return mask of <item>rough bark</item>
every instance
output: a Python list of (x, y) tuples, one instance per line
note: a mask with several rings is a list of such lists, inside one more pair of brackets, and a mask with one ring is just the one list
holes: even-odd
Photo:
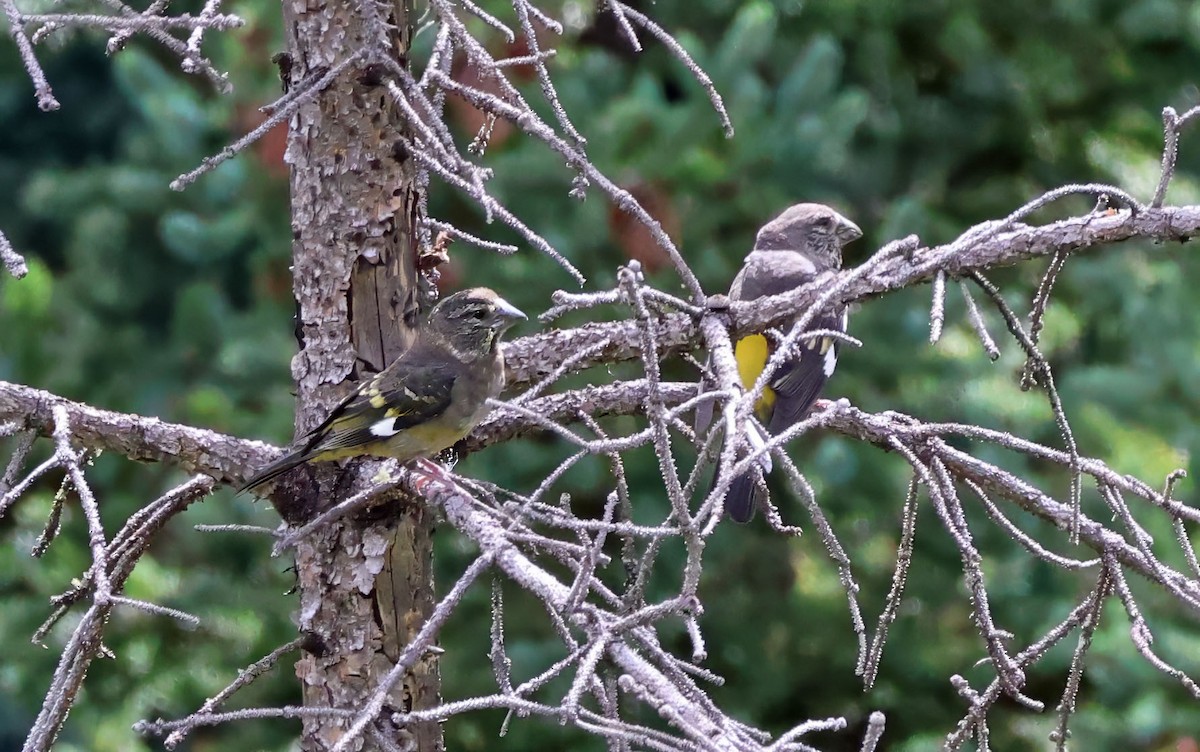
[[(415, 225), (416, 202), (415, 174), (407, 153), (396, 145), (405, 127), (371, 67), (355, 66), (299, 111), (292, 122), (287, 157), (291, 170), (294, 278), (301, 348), (291, 366), (297, 385), (296, 431), (305, 432), (364, 374), (381, 370), (411, 343), (416, 316)], [(431, 525), (421, 506), (396, 499), (386, 506), (390, 513), (371, 520), (344, 519), (297, 545), (296, 558), (300, 603), (297, 625), (315, 647), (296, 664), (306, 706), (360, 707), (394, 663), (394, 657), (432, 610)], [(388, 42), (398, 59), (404, 62), (411, 34), (410, 6), (405, 0), (388, 3), (313, 3), (297, 0), (283, 4), (290, 65), (283, 66), (293, 86), (380, 40), (369, 36), (382, 27), (371, 15), (386, 19), (392, 37)], [(334, 498), (354, 491), (372, 473), (323, 469), (277, 490), (275, 501), (283, 517), (293, 524), (328, 506)], [(431, 707), (438, 702), (438, 673), (431, 655), (392, 691), (388, 705), (404, 712)], [(307, 750), (329, 749), (347, 730), (344, 720), (323, 717), (305, 719), (303, 747)], [(387, 736), (424, 752), (441, 749), (440, 727), (434, 722), (401, 730), (379, 729)], [(362, 743), (369, 749), (374, 743), (369, 735)]]

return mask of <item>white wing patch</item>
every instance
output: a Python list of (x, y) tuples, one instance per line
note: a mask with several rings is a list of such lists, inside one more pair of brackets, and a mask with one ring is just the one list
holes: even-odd
[(369, 429), (370, 433), (375, 436), (384, 438), (394, 436), (399, 432), (395, 427), (395, 418), (389, 417), (380, 420), (372, 424)]
[[(767, 439), (765, 432), (756, 425), (752, 424), (748, 426), (747, 437), (753, 451), (759, 451), (765, 446)], [(759, 456), (757, 463), (762, 469), (765, 475), (771, 472), (773, 465), (770, 453), (766, 452)]]
[[(823, 372), (827, 378), (831, 377), (836, 369), (837, 361), (837, 349), (835, 344), (827, 337), (825, 343)], [(848, 331), (849, 308), (843, 310), (841, 329), (842, 333)]]
[(824, 365), (823, 367), (824, 373), (827, 378), (832, 376), (836, 368), (837, 358), (836, 348), (831, 345), (826, 350), (824, 356)]

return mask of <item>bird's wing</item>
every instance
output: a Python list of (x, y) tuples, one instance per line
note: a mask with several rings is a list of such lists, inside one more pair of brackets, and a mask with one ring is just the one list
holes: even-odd
[(362, 385), (335, 408), (322, 424), (310, 434), (306, 449), (308, 455), (383, 441), (405, 429), (434, 419), (443, 414), (450, 405), (452, 392), (459, 368), (447, 356), (417, 344), (387, 368)]
[[(768, 429), (772, 435), (780, 433), (804, 417), (836, 367), (838, 350), (838, 342), (830, 337), (822, 337), (802, 343), (798, 347), (799, 357), (790, 358), (776, 371), (770, 383), (776, 397)], [(826, 313), (816, 317), (808, 327), (808, 331), (819, 330), (846, 331), (846, 311), (840, 311), (835, 313)]]
[[(735, 300), (750, 300), (789, 291), (815, 278), (817, 271), (811, 260), (800, 252), (775, 251), (771, 252), (751, 251), (730, 287), (730, 297)], [(735, 355), (743, 387), (749, 390), (761, 374), (774, 348), (764, 334), (747, 335), (735, 343)], [(755, 407), (764, 422), (768, 421), (773, 412), (774, 382)], [(787, 365), (776, 371), (775, 380), (780, 377)]]

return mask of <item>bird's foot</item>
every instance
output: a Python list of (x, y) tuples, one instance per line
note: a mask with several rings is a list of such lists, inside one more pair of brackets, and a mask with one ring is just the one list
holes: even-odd
[(426, 486), (434, 482), (440, 482), (449, 486), (457, 485), (448, 470), (438, 463), (426, 458), (420, 458), (413, 463), (413, 469), (419, 473), (419, 477), (414, 480), (414, 486), (418, 492), (423, 492)]

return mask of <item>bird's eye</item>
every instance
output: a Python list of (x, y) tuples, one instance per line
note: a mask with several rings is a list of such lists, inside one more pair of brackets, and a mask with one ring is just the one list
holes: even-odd
[(828, 217), (820, 217), (814, 223), (817, 228), (826, 231), (832, 228), (833, 222), (832, 218)]
[(481, 308), (477, 308), (471, 313), (472, 317), (476, 320), (482, 320), (486, 317), (487, 313), (486, 309)]

